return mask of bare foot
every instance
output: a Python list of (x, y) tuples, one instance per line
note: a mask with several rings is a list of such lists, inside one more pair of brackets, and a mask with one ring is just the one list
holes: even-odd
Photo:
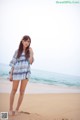
[(16, 112), (13, 114), (18, 115), (19, 114), (18, 110), (13, 111)]
[(14, 111), (9, 111), (8, 114), (9, 115), (11, 116), (14, 115)]

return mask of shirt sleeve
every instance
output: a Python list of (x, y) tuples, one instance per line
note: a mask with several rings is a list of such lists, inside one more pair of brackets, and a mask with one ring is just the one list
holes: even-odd
[(10, 60), (9, 66), (14, 67), (14, 66), (17, 61), (17, 50), (16, 50), (11, 61)]

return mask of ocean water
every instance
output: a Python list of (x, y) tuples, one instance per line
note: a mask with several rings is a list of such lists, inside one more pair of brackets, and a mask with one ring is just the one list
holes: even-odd
[[(33, 70), (32, 68), (31, 72), (31, 76), (30, 81), (32, 83), (37, 83), (49, 85), (59, 86), (68, 87), (75, 87), (80, 88), (80, 76), (76, 76), (68, 75), (57, 73), (45, 71), (39, 70)], [(2, 78), (8, 78), (10, 67), (9, 66), (4, 64), (0, 64), (0, 77)], [(7, 79), (3, 79), (5, 80)]]

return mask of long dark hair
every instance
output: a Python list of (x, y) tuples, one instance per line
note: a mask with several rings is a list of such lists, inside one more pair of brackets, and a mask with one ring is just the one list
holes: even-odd
[[(23, 36), (22, 40), (21, 39), (18, 50), (17, 57), (18, 59), (20, 57), (23, 51), (23, 46), (22, 41), (23, 40), (26, 41), (29, 39), (31, 44), (31, 39), (28, 35), (24, 35), (26, 36)], [(29, 45), (26, 49), (25, 52), (25, 56), (27, 60), (30, 56), (30, 52), (29, 51), (30, 43)]]

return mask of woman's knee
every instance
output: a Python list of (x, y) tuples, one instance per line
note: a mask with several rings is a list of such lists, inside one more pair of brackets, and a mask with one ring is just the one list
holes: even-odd
[(23, 96), (25, 91), (24, 90), (20, 90), (20, 95)]
[(17, 89), (12, 89), (12, 92), (10, 93), (15, 94), (17, 91)]

